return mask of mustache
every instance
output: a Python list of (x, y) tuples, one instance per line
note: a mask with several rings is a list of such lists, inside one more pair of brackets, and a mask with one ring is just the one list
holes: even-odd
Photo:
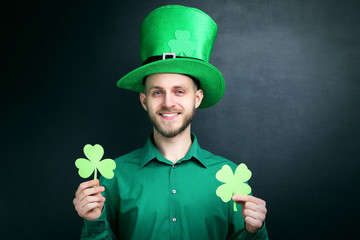
[(183, 112), (183, 109), (177, 108), (173, 107), (175, 108), (162, 108), (159, 110), (157, 111), (160, 112)]

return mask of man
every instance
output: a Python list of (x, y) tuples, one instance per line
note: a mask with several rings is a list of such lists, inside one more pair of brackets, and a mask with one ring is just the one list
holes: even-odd
[(216, 25), (208, 15), (197, 9), (180, 6), (166, 6), (153, 10), (142, 23), (140, 48), (143, 65), (120, 79), (117, 85), (122, 88), (140, 91), (140, 102), (148, 114), (153, 126), (153, 133), (143, 148), (116, 159), (115, 179), (101, 179), (102, 187), (97, 180), (81, 183), (76, 192), (76, 197), (73, 202), (79, 215), (85, 219), (82, 235), (82, 239), (256, 239), (268, 239), (264, 221), (267, 210), (264, 201), (256, 197), (244, 195), (234, 195), (231, 199), (241, 205), (241, 211), (234, 211), (232, 203), (225, 203), (214, 193), (221, 183), (214, 176), (226, 163), (235, 169), (236, 165), (230, 161), (201, 149), (195, 136), (191, 132), (191, 122), (197, 108), (212, 106), (221, 99), (224, 91), (224, 81), (220, 72), (208, 62), (217, 31)]

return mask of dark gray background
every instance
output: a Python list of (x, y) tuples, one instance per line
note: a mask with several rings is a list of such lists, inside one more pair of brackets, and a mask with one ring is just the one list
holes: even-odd
[(266, 200), (268, 205), (267, 225), (270, 239), (353, 239), (360, 236), (358, 230), (359, 222), (360, 118), (360, 1), (240, 0), (157, 1), (33, 1), (13, 2), (11, 6), (3, 7), (2, 47), (3, 67), (1, 83), (1, 160), (2, 192), (0, 201), (2, 237), (14, 239), (79, 239), (82, 221), (74, 210), (72, 202), (77, 185), (84, 180), (78, 176), (74, 163), (75, 159), (83, 156), (82, 147), (88, 143), (99, 143), (105, 148), (105, 157), (115, 158), (143, 145), (152, 128), (139, 102), (137, 93), (119, 89), (114, 85), (120, 77), (140, 65), (138, 47), (140, 22), (152, 9), (167, 4), (180, 4), (200, 8), (211, 16), (218, 24), (218, 35), (210, 62), (221, 70), (227, 83), (224, 98), (214, 107), (198, 111), (193, 124), (193, 131), (197, 136), (202, 147), (238, 163), (245, 162), (254, 174), (250, 182), (254, 195)]

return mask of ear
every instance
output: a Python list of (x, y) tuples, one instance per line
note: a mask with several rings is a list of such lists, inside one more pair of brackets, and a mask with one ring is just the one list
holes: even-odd
[(197, 109), (200, 105), (202, 101), (203, 97), (203, 93), (202, 89), (200, 89), (196, 91), (195, 96), (195, 106)]
[(145, 110), (146, 111), (147, 111), (146, 100), (146, 95), (144, 93), (140, 93), (139, 98), (140, 96), (140, 101), (142, 105)]

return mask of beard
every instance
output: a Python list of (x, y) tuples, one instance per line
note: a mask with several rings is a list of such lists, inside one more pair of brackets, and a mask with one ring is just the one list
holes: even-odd
[(172, 138), (183, 132), (190, 124), (191, 123), (193, 118), (195, 115), (196, 110), (195, 106), (194, 106), (191, 112), (188, 114), (184, 116), (184, 119), (182, 124), (179, 128), (175, 129), (166, 129), (160, 126), (159, 122), (157, 122), (156, 117), (157, 116), (151, 116), (151, 115), (148, 111), (149, 118), (154, 128), (163, 136), (167, 138)]

